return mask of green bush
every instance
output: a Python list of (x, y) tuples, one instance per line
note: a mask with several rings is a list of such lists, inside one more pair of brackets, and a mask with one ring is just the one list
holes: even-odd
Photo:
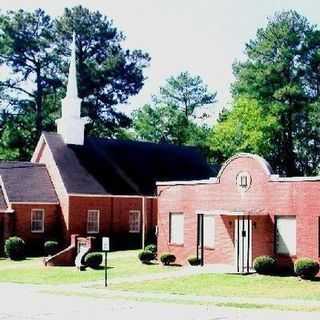
[(139, 252), (138, 256), (139, 260), (143, 263), (148, 263), (155, 259), (155, 254), (150, 251), (148, 251), (144, 250), (144, 251)]
[(319, 263), (309, 258), (301, 258), (297, 260), (296, 259), (294, 266), (294, 270), (297, 275), (303, 279), (313, 279), (319, 271)]
[(163, 253), (160, 257), (160, 261), (161, 261), (163, 265), (170, 265), (170, 264), (175, 262), (176, 260), (176, 259), (175, 255), (174, 255), (170, 253)]
[(273, 257), (269, 256), (260, 256), (256, 258), (255, 259), (253, 263), (254, 267), (254, 268), (258, 274), (269, 275), (273, 274), (275, 272), (276, 268), (276, 261)]
[(189, 258), (187, 259), (189, 263), (191, 266), (195, 266), (200, 265), (200, 259), (195, 256), (189, 256), (191, 257), (187, 257)]
[(86, 255), (85, 254), (84, 261), (84, 265), (88, 267), (90, 267), (94, 269), (98, 268), (102, 262), (103, 261), (103, 257), (101, 253), (97, 252), (91, 252)]
[(25, 241), (22, 239), (18, 237), (14, 236), (9, 238), (5, 241), (5, 254), (12, 260), (21, 260), (25, 259), (26, 253), (26, 248)]
[(59, 249), (59, 245), (57, 241), (46, 241), (44, 244), (44, 251), (46, 256), (53, 255), (57, 253)]
[(154, 244), (150, 244), (146, 246), (144, 250), (144, 251), (148, 251), (153, 253), (156, 254), (157, 252), (157, 246)]

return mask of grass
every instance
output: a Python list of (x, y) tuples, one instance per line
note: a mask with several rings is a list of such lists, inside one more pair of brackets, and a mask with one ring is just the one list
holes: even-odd
[(211, 274), (201, 274), (199, 275), (189, 276), (181, 278), (167, 279), (140, 282), (136, 283), (124, 283), (113, 285), (112, 289), (129, 291), (174, 294), (184, 295), (205, 296), (239, 297), (258, 298), (283, 299), (290, 299), (313, 300), (320, 301), (320, 282), (316, 281), (300, 281), (295, 277), (279, 277), (271, 276), (249, 275), (245, 276), (241, 275)]
[[(99, 280), (103, 281), (104, 277), (104, 269), (94, 270), (87, 267), (86, 271), (80, 272), (74, 267), (45, 267), (42, 262), (42, 258), (31, 258), (21, 261), (12, 261), (8, 259), (0, 259), (0, 282), (36, 284), (68, 284), (95, 281)], [(138, 251), (132, 250), (131, 251), (113, 252), (108, 254), (108, 275), (109, 279), (134, 276), (159, 272), (168, 271), (168, 268), (163, 267), (156, 264), (152, 265), (143, 265), (137, 258)]]

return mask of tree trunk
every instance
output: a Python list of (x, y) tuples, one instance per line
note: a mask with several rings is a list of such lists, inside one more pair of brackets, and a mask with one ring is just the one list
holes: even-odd
[(43, 128), (43, 88), (41, 82), (41, 70), (39, 65), (37, 68), (37, 73), (36, 71), (37, 76), (36, 83), (37, 83), (36, 102), (36, 137), (38, 140), (41, 135)]

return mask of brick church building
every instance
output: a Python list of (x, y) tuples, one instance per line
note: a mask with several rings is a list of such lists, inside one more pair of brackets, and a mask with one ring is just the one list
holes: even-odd
[(25, 240), (29, 248), (41, 248), (44, 241), (55, 239), (64, 247), (70, 243), (71, 235), (92, 236), (98, 238), (109, 235), (112, 248), (142, 247), (142, 243), (155, 241), (157, 218), (157, 204), (156, 181), (202, 179), (210, 177), (212, 172), (204, 157), (194, 147), (179, 147), (175, 145), (85, 137), (83, 128), (89, 119), (81, 117), (81, 101), (78, 97), (76, 74), (75, 40), (73, 40), (66, 97), (62, 101), (61, 118), (57, 120), (57, 133), (42, 133), (30, 162), (0, 162), (0, 244), (2, 249), (4, 240), (13, 235), (17, 235)]

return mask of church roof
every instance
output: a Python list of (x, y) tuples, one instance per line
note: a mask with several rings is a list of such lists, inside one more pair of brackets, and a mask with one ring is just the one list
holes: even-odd
[(60, 135), (55, 133), (43, 133), (52, 153), (68, 193), (93, 194), (99, 195), (103, 194), (118, 195), (155, 195), (156, 189), (155, 181), (189, 180), (210, 178), (214, 173), (200, 152), (195, 147), (183, 147), (170, 144), (159, 144), (126, 140), (119, 140), (87, 137), (82, 145), (66, 145)]
[[(58, 200), (54, 189), (45, 166), (40, 164), (35, 164), (28, 162), (4, 161), (0, 161), (0, 174), (9, 202), (40, 202), (47, 203), (58, 202)], [(4, 201), (3, 190), (0, 191), (0, 207), (1, 205), (1, 197)]]

